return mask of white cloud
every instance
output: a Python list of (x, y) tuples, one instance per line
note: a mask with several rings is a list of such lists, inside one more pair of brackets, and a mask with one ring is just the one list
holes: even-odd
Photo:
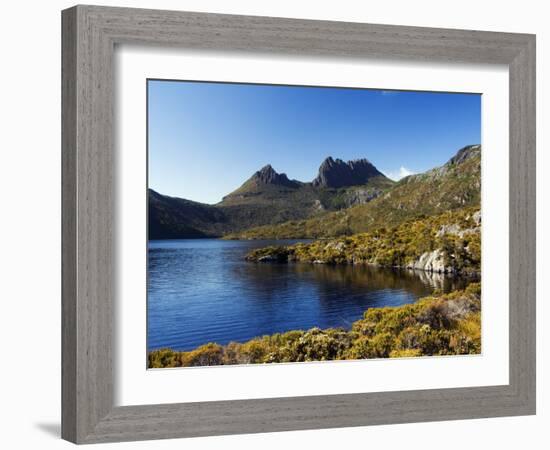
[(392, 171), (386, 172), (386, 176), (391, 179), (395, 181), (398, 181), (403, 178), (407, 176), (415, 174), (416, 173), (412, 171), (403, 166), (402, 165), (398, 171)]

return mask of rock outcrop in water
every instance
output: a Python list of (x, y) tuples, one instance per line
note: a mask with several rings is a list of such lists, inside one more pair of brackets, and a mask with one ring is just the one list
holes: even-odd
[(437, 249), (430, 252), (426, 252), (421, 255), (420, 258), (407, 266), (407, 268), (412, 269), (438, 273), (449, 273), (452, 271), (452, 267), (445, 265), (445, 255), (441, 249)]

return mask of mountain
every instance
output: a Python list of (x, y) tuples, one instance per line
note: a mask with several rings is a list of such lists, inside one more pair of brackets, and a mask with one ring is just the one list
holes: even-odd
[(286, 174), (276, 172), (271, 165), (267, 165), (256, 172), (237, 189), (224, 197), (221, 203), (223, 205), (230, 205), (248, 203), (257, 203), (263, 200), (272, 200), (280, 198), (285, 198), (294, 193), (305, 184), (295, 180), (289, 180)]
[(459, 150), (448, 162), (445, 166), (450, 166), (462, 163), (471, 158), (481, 157), (481, 145), (469, 145), (471, 146), (466, 146)]
[(238, 188), (224, 197), (222, 201), (214, 206), (184, 199), (165, 196), (149, 189), (149, 238), (157, 239), (219, 237), (252, 239), (269, 238), (307, 238), (332, 237), (369, 231), (377, 228), (397, 225), (405, 220), (442, 213), (459, 208), (479, 205), (481, 188), (481, 145), (471, 145), (460, 149), (446, 164), (420, 174), (407, 176), (396, 183), (388, 179), (366, 159), (345, 162), (339, 159), (328, 158), (321, 164), (317, 177), (310, 183), (290, 179), (283, 173), (278, 173), (271, 165), (267, 165), (256, 172)]
[(260, 186), (264, 184), (269, 184), (282, 186), (290, 188), (297, 188), (301, 186), (301, 183), (295, 180), (289, 180), (286, 174), (282, 173), (280, 174), (276, 172), (270, 164), (268, 164), (254, 174), (241, 188), (252, 185), (256, 187)]
[(254, 228), (228, 237), (249, 239), (264, 238), (309, 238), (330, 237), (365, 232), (381, 227), (394, 226), (408, 219), (437, 214), (463, 207), (480, 205), (481, 185), (481, 145), (471, 145), (461, 149), (444, 165), (417, 175), (411, 175), (402, 179), (381, 195), (364, 204), (356, 205), (336, 211), (328, 211), (305, 220), (291, 221), (279, 225)]
[(150, 239), (199, 238), (222, 235), (231, 229), (224, 227), (227, 222), (227, 218), (223, 211), (213, 206), (178, 198), (162, 195), (149, 188), (148, 193), (148, 234)]
[[(274, 225), (291, 221), (307, 219), (328, 211), (334, 211), (354, 205), (367, 203), (386, 192), (394, 184), (366, 160), (351, 161), (343, 164), (348, 168), (346, 173), (338, 172), (339, 177), (335, 178), (334, 173), (324, 163), (329, 160), (336, 162), (328, 157), (319, 169), (319, 176), (312, 182), (302, 182), (289, 179), (286, 174), (277, 172), (270, 164), (257, 171), (237, 189), (224, 197), (220, 203), (213, 205), (204, 204), (184, 199), (164, 196), (152, 190), (149, 191), (149, 238), (154, 239), (220, 237), (230, 233), (239, 233), (250, 228), (266, 225)], [(314, 183), (328, 174), (329, 183)]]
[(318, 175), (312, 182), (313, 186), (329, 188), (338, 188), (346, 186), (361, 185), (366, 184), (371, 178), (385, 176), (380, 172), (366, 159), (361, 159), (345, 162), (340, 159), (334, 160), (331, 156), (324, 160), (319, 169)]
[(387, 178), (365, 159), (344, 162), (340, 159), (328, 157), (323, 162), (319, 168), (318, 175), (311, 183), (291, 180), (283, 173), (277, 173), (270, 164), (255, 173), (237, 189), (224, 197), (221, 202), (222, 206), (231, 205), (281, 201), (286, 202), (288, 206), (321, 210), (329, 209), (333, 210), (370, 201), (386, 189), (393, 185), (393, 181)]

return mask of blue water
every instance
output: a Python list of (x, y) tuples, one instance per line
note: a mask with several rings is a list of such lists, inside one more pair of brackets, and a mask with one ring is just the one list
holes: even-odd
[(225, 344), (231, 341), (245, 341), (257, 336), (296, 329), (339, 327), (349, 328), (352, 322), (361, 318), (364, 311), (371, 307), (392, 306), (413, 302), (433, 291), (434, 287), (447, 291), (463, 286), (467, 281), (419, 272), (359, 266), (333, 266), (298, 263), (280, 264), (245, 262), (244, 255), (252, 249), (265, 246), (290, 244), (297, 241), (227, 241), (215, 239), (197, 239), (193, 240), (162, 240), (149, 242), (148, 259), (148, 350), (169, 347), (176, 350), (188, 350), (209, 342)]

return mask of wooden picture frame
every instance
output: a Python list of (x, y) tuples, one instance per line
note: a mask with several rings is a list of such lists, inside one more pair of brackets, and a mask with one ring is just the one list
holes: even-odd
[[(89, 6), (76, 6), (62, 12), (62, 208), (62, 438), (77, 443), (88, 443), (280, 431), (535, 414), (535, 35), (243, 16)], [(510, 202), (509, 355), (509, 384), (496, 386), (225, 401), (114, 407), (112, 358), (114, 301), (113, 220), (114, 211), (113, 62), (114, 45), (126, 43), (225, 51), (262, 52), (269, 54), (323, 55), (332, 57), (379, 58), (495, 64), (506, 64), (509, 69), (510, 102), (509, 133)]]

